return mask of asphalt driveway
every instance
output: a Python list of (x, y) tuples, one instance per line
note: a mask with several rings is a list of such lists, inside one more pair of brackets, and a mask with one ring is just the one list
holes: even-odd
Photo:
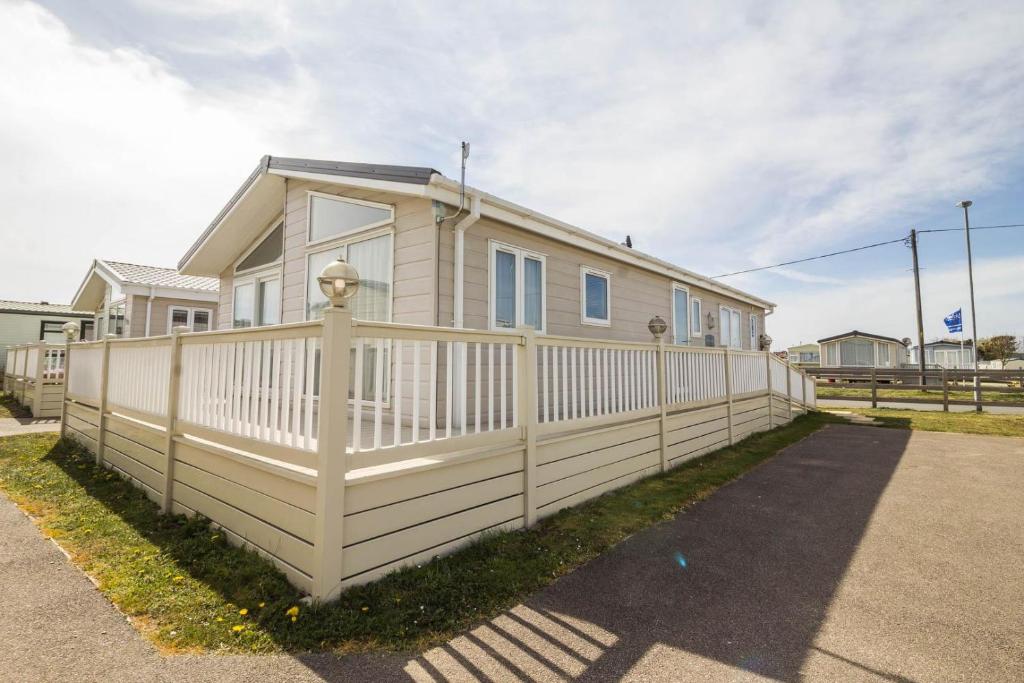
[(1024, 680), (1024, 442), (1016, 439), (833, 425), (798, 443), (672, 521), (640, 533), (505, 614), (419, 656), (351, 657), (163, 657), (154, 652), (5, 498), (0, 503), (0, 602), (6, 609), (0, 624), (0, 680), (245, 680), (263, 676), (273, 680), (584, 680), (689, 681), (782, 680), (994, 681)]

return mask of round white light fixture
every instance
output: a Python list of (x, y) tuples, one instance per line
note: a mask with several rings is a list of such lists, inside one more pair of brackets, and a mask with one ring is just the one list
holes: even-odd
[(62, 326), (62, 331), (66, 339), (70, 342), (76, 341), (79, 333), (79, 324), (73, 321), (69, 321)]
[(339, 257), (338, 259), (325, 266), (318, 277), (318, 282), (320, 289), (334, 307), (343, 308), (347, 307), (346, 301), (355, 295), (359, 287), (359, 275), (356, 268)]

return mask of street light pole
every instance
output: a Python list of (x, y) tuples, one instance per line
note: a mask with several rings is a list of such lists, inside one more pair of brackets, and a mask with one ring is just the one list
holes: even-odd
[(980, 402), (980, 379), (978, 375), (978, 347), (975, 302), (973, 280), (973, 270), (968, 209), (974, 203), (969, 200), (964, 200), (955, 205), (963, 209), (964, 214), (966, 243), (968, 266), (972, 329), (972, 348), (974, 379), (974, 395), (977, 411), (981, 412), (982, 408)]

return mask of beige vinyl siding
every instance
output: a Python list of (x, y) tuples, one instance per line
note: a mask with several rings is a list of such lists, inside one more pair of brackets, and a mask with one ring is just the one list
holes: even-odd
[[(435, 251), (434, 241), (436, 233), (431, 202), (424, 199), (398, 197), (387, 193), (355, 190), (326, 184), (290, 180), (288, 184), (284, 236), (284, 251), (282, 285), (282, 323), (297, 322), (305, 319), (306, 266), (308, 221), (308, 193), (312, 191), (393, 205), (395, 209), (393, 281), (393, 321), (420, 324), (432, 324), (434, 319), (433, 255)], [(222, 275), (222, 293), (225, 285), (225, 275), (230, 275), (229, 271)], [(224, 318), (230, 323), (230, 310)]]
[[(152, 300), (151, 315), (150, 336), (157, 336), (169, 334), (168, 323), (168, 309), (172, 306), (207, 309), (212, 311), (211, 319), (220, 330), (221, 326), (218, 320), (218, 304), (214, 301), (198, 301), (190, 299), (157, 297)], [(130, 311), (129, 316), (129, 337), (141, 337), (146, 336), (146, 328), (147, 296), (137, 295), (129, 298)]]
[[(546, 258), (546, 334), (627, 341), (651, 341), (647, 323), (656, 314), (662, 316), (670, 325), (667, 339), (671, 339), (672, 309), (672, 279), (592, 253), (577, 247), (540, 236), (484, 218), (467, 231), (465, 242), (465, 327), (473, 329), (487, 329), (489, 322), (489, 241), (493, 240), (543, 254)], [(741, 340), (743, 349), (749, 349), (749, 314), (759, 315), (759, 334), (764, 332), (764, 310), (688, 284), (690, 296), (702, 299), (703, 334), (691, 337), (691, 344), (703, 346), (703, 335), (712, 332), (720, 345), (719, 305), (726, 305), (741, 311)], [(611, 324), (607, 326), (586, 325), (581, 322), (580, 266), (590, 267), (611, 273)], [(454, 242), (453, 231), (447, 225), (439, 231), (439, 325), (453, 325), (453, 282)], [(706, 314), (710, 311), (715, 319), (715, 330), (707, 330)]]

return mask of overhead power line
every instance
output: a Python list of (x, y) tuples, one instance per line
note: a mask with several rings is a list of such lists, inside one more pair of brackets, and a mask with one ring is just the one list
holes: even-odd
[[(716, 279), (755, 272), (828, 258), (897, 243), (907, 243), (910, 235), (900, 238), (861, 246), (844, 250), (788, 261), (771, 265), (758, 267), (712, 276), (712, 279)], [(1023, 228), (1024, 224), (1007, 224), (1000, 225), (971, 227), (971, 230), (987, 230), (1009, 228)], [(933, 233), (957, 231), (962, 232), (964, 228), (945, 228), (943, 229), (918, 229), (917, 233)]]

